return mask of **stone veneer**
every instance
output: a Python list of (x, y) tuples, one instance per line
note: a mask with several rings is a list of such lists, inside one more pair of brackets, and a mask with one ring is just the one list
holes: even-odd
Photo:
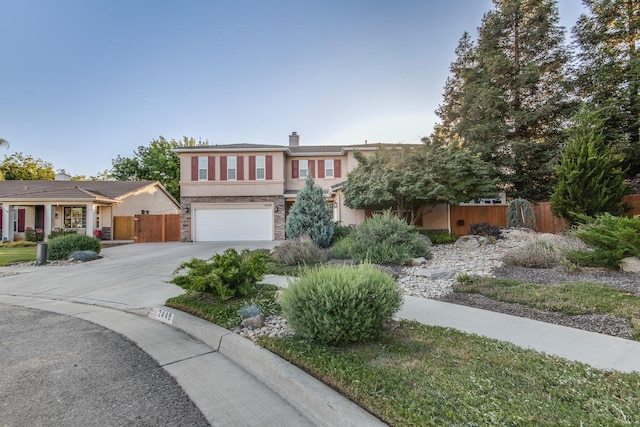
[(275, 240), (285, 240), (285, 201), (283, 196), (210, 196), (206, 197), (181, 197), (181, 217), (180, 242), (188, 242), (192, 241), (191, 234), (191, 217), (192, 213), (191, 204), (194, 203), (259, 203), (274, 203), (275, 210), (274, 215), (274, 236)]

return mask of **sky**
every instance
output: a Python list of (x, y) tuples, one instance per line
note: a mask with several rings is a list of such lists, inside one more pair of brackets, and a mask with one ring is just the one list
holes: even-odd
[[(0, 0), (0, 137), (11, 143), (8, 149), (0, 148), (0, 155), (7, 156), (17, 152), (39, 158), (73, 175), (96, 175), (112, 167), (113, 158), (133, 156), (136, 149), (160, 137), (180, 139), (187, 136), (217, 144), (245, 143), (287, 145), (289, 133), (298, 132), (301, 145), (343, 145), (382, 142), (416, 143), (431, 134), (457, 42), (465, 30), (475, 37), (483, 15), (492, 8), (492, 0), (108, 0)], [(568, 30), (584, 10), (580, 0), (558, 0), (561, 22)]]

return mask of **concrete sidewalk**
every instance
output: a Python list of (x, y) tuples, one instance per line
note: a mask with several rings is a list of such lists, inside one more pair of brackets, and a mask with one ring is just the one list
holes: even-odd
[(455, 328), (462, 331), (513, 343), (521, 347), (588, 364), (597, 368), (627, 372), (640, 371), (640, 342), (623, 339), (601, 334), (480, 309), (416, 297), (405, 296), (403, 305), (397, 316), (398, 318), (414, 320), (424, 324)]

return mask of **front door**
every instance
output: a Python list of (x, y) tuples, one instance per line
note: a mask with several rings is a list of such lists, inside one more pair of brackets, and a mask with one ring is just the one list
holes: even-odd
[(44, 206), (42, 205), (36, 205), (35, 208), (35, 229), (44, 229), (45, 227), (44, 214)]

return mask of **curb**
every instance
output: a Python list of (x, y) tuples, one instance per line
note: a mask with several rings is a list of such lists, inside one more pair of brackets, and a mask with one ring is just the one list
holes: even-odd
[(198, 339), (227, 357), (254, 376), (287, 401), (316, 424), (322, 426), (386, 426), (383, 422), (339, 393), (297, 367), (251, 341), (208, 321), (178, 310), (163, 306), (162, 309), (172, 311), (175, 315), (173, 326)]

